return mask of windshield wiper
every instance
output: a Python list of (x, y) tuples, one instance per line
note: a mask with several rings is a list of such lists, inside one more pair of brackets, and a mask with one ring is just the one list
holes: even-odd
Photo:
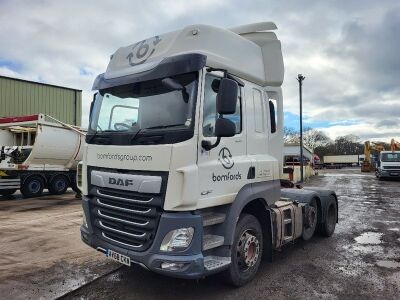
[(172, 127), (185, 126), (185, 124), (174, 124), (172, 125), (166, 125), (156, 126), (145, 128), (143, 129), (160, 129)]
[(133, 142), (138, 135), (143, 129), (142, 127), (141, 129), (140, 129), (134, 134), (132, 136), (130, 140), (130, 145), (132, 142), (132, 140)]

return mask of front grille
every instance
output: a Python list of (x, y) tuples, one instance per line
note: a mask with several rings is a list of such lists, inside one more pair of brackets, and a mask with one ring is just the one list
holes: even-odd
[(389, 169), (396, 170), (400, 170), (400, 166), (383, 166), (383, 169)]
[(114, 189), (90, 185), (89, 189), (92, 223), (96, 236), (104, 241), (129, 250), (140, 251), (144, 251), (150, 247), (154, 239), (162, 211), (166, 187), (166, 176), (163, 176), (163, 182), (161, 190), (159, 194), (148, 194)]

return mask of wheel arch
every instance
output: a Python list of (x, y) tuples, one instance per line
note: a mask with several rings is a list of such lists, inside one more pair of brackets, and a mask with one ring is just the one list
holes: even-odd
[(244, 185), (237, 195), (233, 203), (229, 207), (225, 221), (222, 227), (222, 233), (225, 239), (225, 245), (232, 245), (234, 240), (235, 230), (231, 230), (235, 228), (240, 216), (244, 212), (254, 215), (260, 223), (263, 230), (264, 246), (270, 245), (270, 247), (264, 247), (265, 250), (271, 249), (265, 253), (268, 257), (272, 256), (272, 219), (269, 207), (271, 205), (280, 198), (280, 184), (279, 180), (261, 182), (254, 184)]
[(21, 176), (21, 187), (22, 187), (26, 180), (31, 177), (33, 176), (37, 176), (41, 178), (42, 179), (44, 183), (44, 187), (46, 187), (48, 183), (48, 181), (45, 175), (38, 172), (34, 172), (32, 173), (28, 173)]

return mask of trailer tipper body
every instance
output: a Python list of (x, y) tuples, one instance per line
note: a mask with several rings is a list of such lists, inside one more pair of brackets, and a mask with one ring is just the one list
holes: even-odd
[(26, 197), (40, 196), (45, 187), (53, 194), (63, 194), (69, 186), (76, 188), (76, 168), (78, 163), (82, 158), (83, 148), (85, 133), (78, 128), (58, 121), (52, 117), (41, 114), (25, 116), (0, 118), (0, 195), (12, 195), (16, 190), (20, 189), (22, 194)]
[(283, 81), (284, 69), (280, 42), (272, 31), (277, 28), (274, 23), (265, 22), (228, 29), (223, 29), (205, 25), (193, 25), (177, 31), (155, 36), (119, 49), (112, 55), (106, 72), (98, 76), (92, 88), (97, 91), (91, 107), (90, 122), (82, 164), (78, 166), (78, 183), (83, 195), (84, 223), (80, 229), (83, 242), (126, 265), (136, 264), (158, 273), (181, 278), (199, 278), (222, 271), (228, 281), (238, 287), (253, 279), (263, 256), (271, 259), (273, 250), (278, 249), (298, 238), (310, 239), (316, 230), (327, 236), (332, 235), (337, 221), (337, 200), (334, 191), (315, 189), (281, 189), (280, 180), (283, 170), (283, 107), (281, 86)]

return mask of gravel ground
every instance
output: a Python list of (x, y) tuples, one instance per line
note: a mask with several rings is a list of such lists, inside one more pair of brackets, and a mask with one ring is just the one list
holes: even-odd
[(263, 262), (255, 279), (246, 286), (238, 289), (226, 285), (215, 275), (199, 281), (182, 280), (165, 277), (149, 272), (137, 266), (120, 268), (106, 276), (101, 276), (119, 267), (80, 242), (79, 227), (81, 220), (80, 203), (69, 194), (63, 199), (56, 200), (49, 196), (45, 199), (0, 201), (0, 249), (3, 254), (0, 259), (0, 295), (6, 298), (54, 298), (87, 282), (91, 283), (67, 295), (66, 299), (167, 299), (174, 298), (195, 299), (199, 298), (216, 299), (270, 298), (275, 299), (289, 298), (294, 299), (398, 299), (400, 292), (400, 181), (379, 181), (371, 174), (360, 173), (359, 169), (323, 170), (306, 184), (334, 189), (339, 197), (339, 223), (332, 238), (315, 237), (309, 242), (299, 241), (274, 254), (273, 263)]

